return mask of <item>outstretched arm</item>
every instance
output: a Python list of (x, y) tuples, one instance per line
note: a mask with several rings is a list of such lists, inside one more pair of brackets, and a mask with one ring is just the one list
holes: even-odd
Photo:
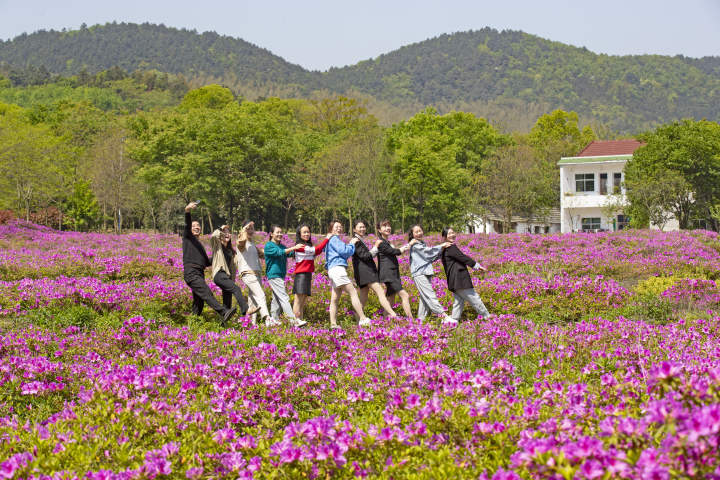
[(475, 260), (461, 252), (459, 248), (455, 244), (446, 249), (445, 255), (453, 259), (458, 262), (470, 267), (474, 267), (477, 263)]

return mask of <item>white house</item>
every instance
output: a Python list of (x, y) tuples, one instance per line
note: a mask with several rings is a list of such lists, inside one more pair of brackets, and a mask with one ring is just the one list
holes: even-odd
[[(558, 163), (560, 167), (560, 202), (561, 232), (619, 230), (627, 227), (629, 219), (620, 209), (607, 208), (610, 204), (625, 205), (624, 178), (623, 171), (627, 161), (631, 159), (635, 150), (644, 144), (636, 140), (617, 140), (613, 141), (593, 141), (575, 157), (562, 157)], [(677, 221), (672, 221), (665, 225), (665, 230), (678, 230)]]
[[(561, 222), (560, 209), (553, 207), (546, 216), (536, 215), (530, 217), (518, 216), (512, 216), (510, 227), (513, 232), (520, 233), (532, 233), (536, 234), (560, 232), (561, 226)], [(503, 220), (502, 216), (491, 211), (484, 217), (477, 217), (469, 226), (468, 231), (471, 233), (501, 233)]]

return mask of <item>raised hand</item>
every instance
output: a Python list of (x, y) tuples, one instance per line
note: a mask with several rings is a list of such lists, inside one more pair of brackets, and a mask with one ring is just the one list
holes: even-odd
[(194, 202), (190, 202), (185, 208), (185, 211), (188, 212), (191, 210), (195, 209), (198, 205), (198, 203), (193, 201)]
[(355, 244), (360, 240), (356, 237), (353, 237), (350, 241), (349, 243), (354, 245)]

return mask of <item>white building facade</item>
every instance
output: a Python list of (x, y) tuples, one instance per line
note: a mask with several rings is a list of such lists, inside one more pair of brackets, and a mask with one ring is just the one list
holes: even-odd
[[(618, 141), (593, 141), (576, 157), (562, 157), (558, 164), (560, 168), (560, 208), (561, 232), (593, 231), (614, 231), (623, 229), (628, 226), (629, 220), (622, 207), (626, 204), (624, 185), (624, 168), (628, 160), (632, 159), (633, 152), (643, 144), (635, 140), (622, 140)], [(678, 230), (677, 221), (672, 221), (665, 225), (665, 230)]]

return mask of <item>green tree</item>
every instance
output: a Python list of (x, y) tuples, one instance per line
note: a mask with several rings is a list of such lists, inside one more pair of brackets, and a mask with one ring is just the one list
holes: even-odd
[[(682, 202), (676, 211), (681, 228), (690, 228), (693, 219), (708, 221), (714, 230), (718, 230), (720, 223), (712, 217), (710, 208), (720, 202), (720, 124), (706, 120), (696, 121), (690, 119), (659, 126), (655, 131), (644, 134), (638, 137), (647, 144), (637, 149), (625, 168), (625, 173), (628, 195), (634, 209), (642, 211), (643, 207), (635, 192), (643, 183), (657, 179), (657, 188), (663, 188), (662, 172), (671, 172), (676, 175), (667, 178), (669, 183), (677, 184), (677, 192), (680, 197), (685, 197), (687, 185), (692, 193), (692, 203)], [(684, 181), (678, 181), (677, 176)]]
[(206, 108), (211, 109), (222, 109), (230, 103), (235, 101), (234, 94), (228, 88), (218, 85), (207, 85), (202, 87), (189, 91), (182, 100), (180, 107), (184, 109)]
[(72, 227), (78, 231), (85, 231), (94, 226), (100, 214), (100, 209), (97, 200), (94, 195), (89, 182), (82, 180), (75, 183), (73, 190), (73, 194), (66, 200), (66, 205), (65, 214), (69, 217)]
[(484, 120), (469, 114), (455, 112), (441, 116), (431, 107), (407, 120), (393, 126), (388, 133), (387, 147), (393, 158), (389, 183), (394, 206), (404, 228), (406, 218), (427, 223), (431, 229), (447, 223), (462, 221), (471, 213), (470, 203), (472, 176), (480, 174), (484, 162), (497, 147), (508, 142), (508, 138), (501, 135)]

